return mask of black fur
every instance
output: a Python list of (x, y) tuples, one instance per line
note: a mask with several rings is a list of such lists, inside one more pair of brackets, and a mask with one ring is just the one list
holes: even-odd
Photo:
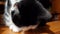
[(51, 8), (51, 1), (49, 0), (39, 0), (37, 1), (41, 2), (43, 6), (47, 9), (49, 9), (50, 6)]
[[(25, 0), (25, 1), (24, 0), (18, 3), (17, 3), (17, 6), (19, 10), (19, 14), (16, 14), (12, 16), (12, 19), (13, 21), (18, 27), (21, 27), (22, 26), (36, 25), (38, 21), (40, 21), (40, 26), (45, 26), (47, 21), (51, 18), (51, 14), (43, 7), (43, 5), (38, 1), (37, 0)], [(12, 12), (12, 14), (15, 14)], [(46, 15), (47, 13), (48, 15)], [(48, 12), (48, 13), (47, 12)], [(48, 16), (48, 17), (47, 16)]]

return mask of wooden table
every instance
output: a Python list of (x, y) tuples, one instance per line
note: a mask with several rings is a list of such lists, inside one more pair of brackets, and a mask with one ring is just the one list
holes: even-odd
[[(60, 21), (52, 21), (54, 22), (50, 22), (46, 24), (49, 25), (41, 28), (37, 28), (34, 30), (30, 30), (25, 32), (25, 34), (49, 34), (47, 33), (52, 34), (60, 34)], [(11, 30), (7, 27), (3, 25), (0, 25), (0, 34), (21, 34), (21, 32), (16, 33)]]

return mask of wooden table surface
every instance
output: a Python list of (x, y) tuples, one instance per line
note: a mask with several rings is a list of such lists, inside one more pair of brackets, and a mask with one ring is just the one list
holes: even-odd
[[(47, 25), (48, 26), (37, 28), (34, 30), (30, 30), (25, 32), (25, 34), (60, 34), (60, 21), (51, 21), (53, 22), (48, 22)], [(7, 26), (3, 25), (0, 25), (0, 34), (21, 34), (21, 32), (16, 33), (10, 30)], [(0, 14), (0, 16), (1, 16), (1, 15)], [(1, 20), (1, 19), (0, 18), (0, 20)], [(0, 23), (1, 23), (1, 22), (0, 21)]]

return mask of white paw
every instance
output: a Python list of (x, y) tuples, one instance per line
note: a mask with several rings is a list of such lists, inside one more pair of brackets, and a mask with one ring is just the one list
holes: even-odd
[(13, 29), (13, 25), (11, 25), (10, 24), (9, 29)]
[(19, 32), (19, 29), (17, 28), (13, 28), (13, 32)]
[(30, 27), (32, 28), (30, 29), (37, 29), (35, 28), (39, 25), (35, 25)]
[(9, 29), (10, 28), (13, 32), (19, 32), (20, 31), (20, 27), (19, 29), (18, 27), (14, 25), (10, 25)]

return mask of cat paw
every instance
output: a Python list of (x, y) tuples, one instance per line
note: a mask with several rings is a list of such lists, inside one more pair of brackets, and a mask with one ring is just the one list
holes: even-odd
[(17, 26), (13, 25), (10, 25), (9, 29), (10, 29), (14, 32), (19, 32), (20, 30)]
[(17, 28), (13, 28), (12, 31), (15, 32), (19, 32), (19, 29)]
[(37, 25), (33, 26), (32, 25), (32, 29), (36, 29), (37, 27)]

